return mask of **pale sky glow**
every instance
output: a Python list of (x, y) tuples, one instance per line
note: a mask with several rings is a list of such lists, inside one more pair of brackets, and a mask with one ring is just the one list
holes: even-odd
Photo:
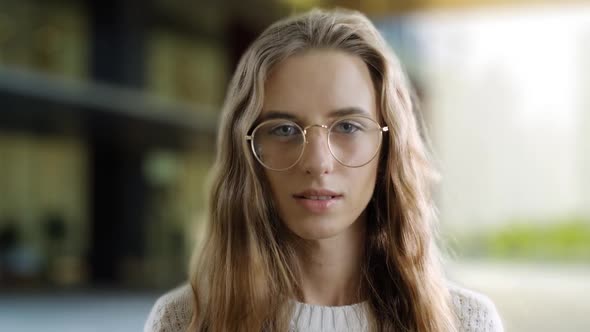
[(409, 65), (425, 93), (434, 144), (441, 161), (443, 180), (441, 199), (441, 218), (443, 222), (459, 225), (494, 225), (515, 218), (545, 219), (584, 211), (584, 199), (589, 193), (583, 183), (587, 165), (580, 164), (581, 156), (588, 155), (590, 137), (580, 124), (590, 118), (584, 115), (584, 105), (590, 105), (588, 80), (590, 68), (589, 49), (584, 43), (590, 41), (590, 5), (581, 6), (486, 9), (422, 13), (403, 18), (404, 29), (417, 44), (404, 46), (417, 47)]
[(577, 68), (576, 51), (584, 33), (590, 36), (590, 6), (581, 7), (522, 9), (483, 10), (455, 13), (443, 12), (414, 15), (413, 20), (418, 35), (422, 41), (420, 45), (429, 60), (427, 71), (451, 65), (463, 67), (462, 75), (479, 77), (489, 71), (500, 70), (513, 85), (523, 104), (516, 118), (518, 122), (529, 125), (546, 124), (553, 126), (567, 127), (572, 125), (577, 111), (574, 104), (578, 92), (576, 84), (581, 81), (580, 72)]

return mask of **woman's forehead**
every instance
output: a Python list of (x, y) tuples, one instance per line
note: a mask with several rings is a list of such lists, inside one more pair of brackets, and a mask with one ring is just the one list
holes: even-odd
[(361, 113), (372, 118), (377, 118), (375, 90), (368, 67), (360, 57), (341, 51), (327, 50), (314, 50), (289, 57), (274, 67), (265, 84), (263, 107), (259, 117), (263, 118), (280, 112), (300, 118), (327, 118), (354, 112)]

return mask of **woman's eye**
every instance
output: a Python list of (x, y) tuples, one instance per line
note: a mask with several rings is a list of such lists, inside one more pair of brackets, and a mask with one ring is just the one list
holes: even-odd
[(293, 135), (297, 133), (297, 128), (291, 125), (281, 125), (277, 126), (271, 130), (271, 134), (278, 136), (289, 136)]
[(361, 127), (357, 124), (353, 122), (347, 121), (345, 122), (337, 123), (334, 127), (335, 131), (339, 133), (353, 133), (361, 129)]

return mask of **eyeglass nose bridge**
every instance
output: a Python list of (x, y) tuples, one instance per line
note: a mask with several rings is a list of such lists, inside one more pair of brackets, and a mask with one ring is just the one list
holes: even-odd
[(329, 126), (322, 124), (312, 124), (314, 125), (310, 125), (303, 128), (303, 132), (305, 140), (305, 144), (309, 144), (309, 140), (307, 139), (308, 129), (310, 129), (314, 127), (317, 127), (329, 130)]

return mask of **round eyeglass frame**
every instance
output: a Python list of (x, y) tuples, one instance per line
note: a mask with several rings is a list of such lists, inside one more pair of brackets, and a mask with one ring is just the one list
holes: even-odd
[(303, 140), (303, 147), (296, 161), (290, 166), (286, 168), (278, 169), (269, 167), (259, 158), (254, 145), (254, 137), (258, 129), (269, 122), (276, 121), (275, 119), (264, 121), (255, 127), (250, 135), (245, 135), (245, 139), (250, 142), (251, 149), (255, 157), (262, 166), (273, 171), (287, 171), (299, 163), (305, 151), (305, 147), (309, 142), (307, 138), (307, 130), (313, 127), (320, 127), (328, 130), (328, 135), (329, 135), (333, 127), (341, 121), (347, 119), (361, 118), (366, 119), (374, 123), (379, 131), (379, 143), (373, 156), (366, 162), (357, 166), (350, 166), (343, 163), (340, 159), (336, 157), (332, 149), (329, 137), (327, 141), (329, 150), (332, 157), (342, 165), (351, 168), (357, 168), (365, 166), (369, 163), (378, 155), (383, 139), (383, 132), (388, 132), (389, 130), (388, 126), (382, 126), (376, 121), (368, 117), (352, 115), (354, 116), (346, 116), (336, 119), (330, 126), (323, 124), (312, 124), (302, 128), (298, 124), (291, 120), (285, 120), (291, 123), (303, 133), (304, 142)]

